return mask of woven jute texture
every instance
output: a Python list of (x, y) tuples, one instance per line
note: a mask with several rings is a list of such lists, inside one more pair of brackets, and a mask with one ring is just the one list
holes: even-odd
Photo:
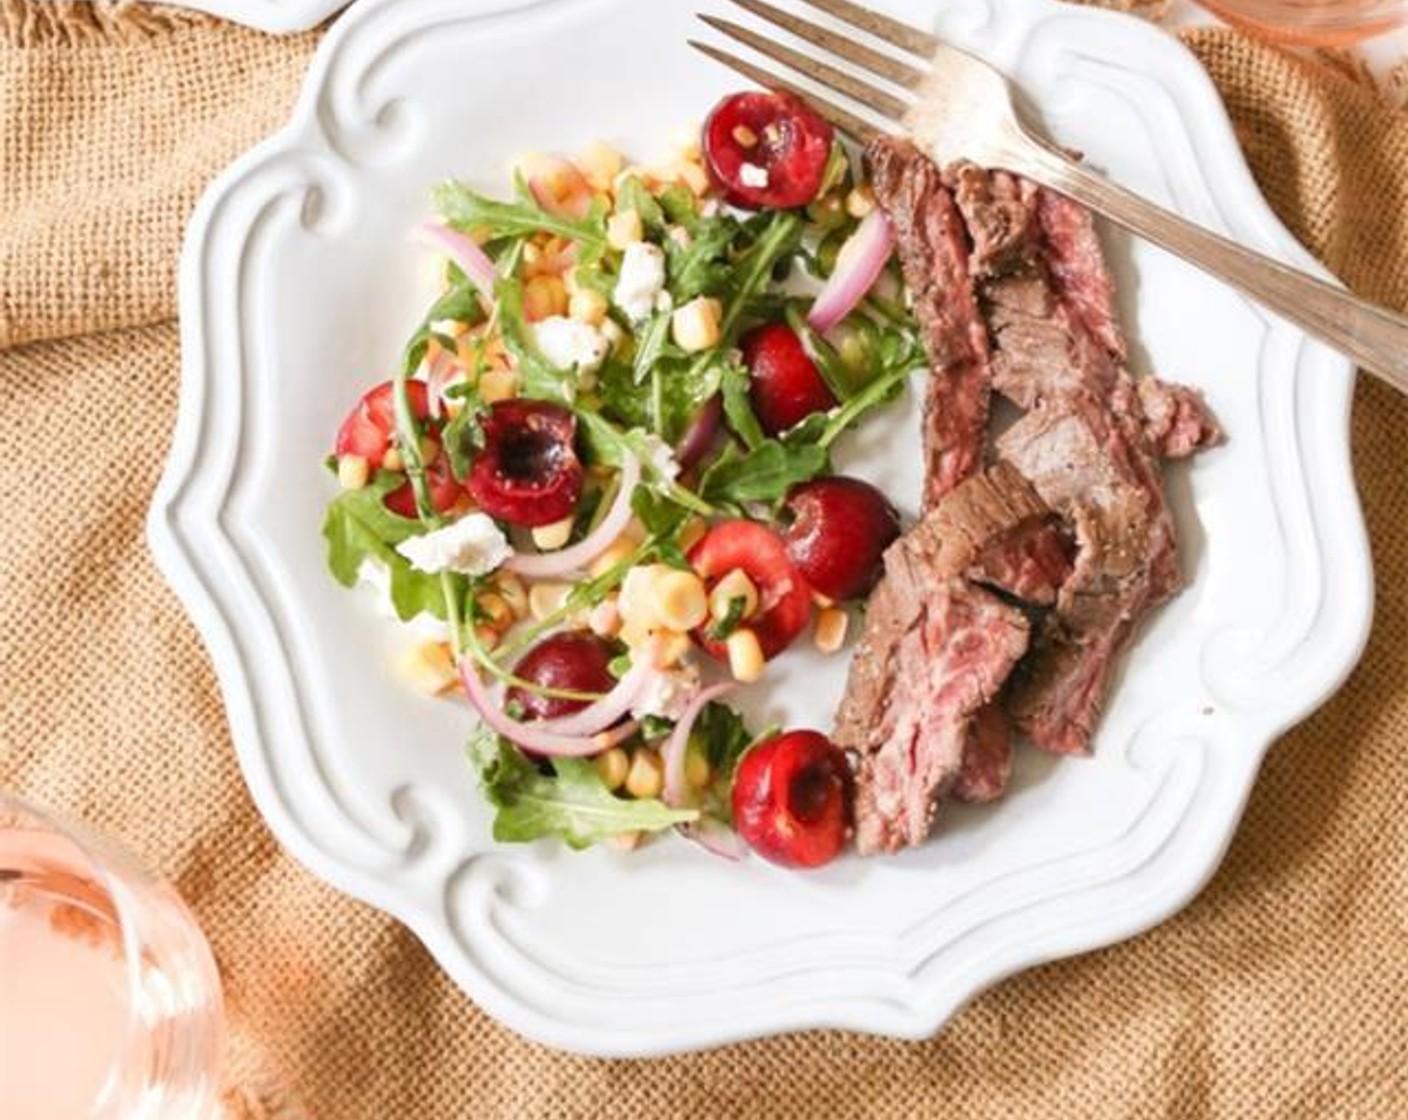
[[(977, 999), (935, 1040), (913, 1045), (832, 1032), (787, 1037), (655, 1062), (597, 1061), (552, 1054), (499, 1028), (444, 978), (414, 938), (396, 923), (323, 887), (276, 847), (241, 784), (207, 654), (147, 555), (142, 520), (169, 444), (179, 375), (173, 280), (182, 225), (201, 187), (223, 165), (285, 117), (316, 35), (277, 40), (173, 12), (112, 5), (0, 3), (0, 512), (0, 783), (121, 835), (173, 880), (204, 922), (223, 973), (231, 1027), (227, 1101), (231, 1116), (440, 1120), (447, 1117), (1248, 1117), (1408, 1117), (1408, 482), (1408, 404), (1367, 379), (1358, 387), (1353, 436), (1357, 472), (1373, 538), (1379, 595), (1373, 639), (1353, 679), (1316, 716), (1273, 748), (1226, 862), (1210, 886), (1180, 916), (1135, 941), (1019, 975)], [(1202, 31), (1189, 39), (1221, 88), (1265, 193), (1298, 236), (1361, 294), (1408, 309), (1408, 118), (1384, 109), (1366, 89), (1223, 31)]]

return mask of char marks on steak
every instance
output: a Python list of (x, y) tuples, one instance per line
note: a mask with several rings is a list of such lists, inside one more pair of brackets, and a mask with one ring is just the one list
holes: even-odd
[(922, 435), (926, 469), (923, 507), (930, 510), (949, 491), (981, 468), (990, 394), (987, 331), (979, 312), (968, 264), (969, 253), (963, 222), (937, 167), (909, 141), (882, 137), (867, 147), (866, 162), (872, 188), (894, 227), (902, 268), (933, 372), (925, 388)]

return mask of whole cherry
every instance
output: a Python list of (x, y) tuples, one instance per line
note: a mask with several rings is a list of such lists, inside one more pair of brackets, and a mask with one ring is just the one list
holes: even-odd
[(844, 753), (821, 733), (810, 730), (794, 730), (779, 735), (750, 749), (739, 762), (732, 790), (734, 828), (759, 855), (783, 867), (816, 868), (833, 860), (844, 847), (850, 826), (852, 777)]

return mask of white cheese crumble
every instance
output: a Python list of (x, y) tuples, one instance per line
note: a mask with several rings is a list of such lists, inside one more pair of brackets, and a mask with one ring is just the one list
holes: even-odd
[(431, 574), (448, 571), (474, 576), (486, 574), (500, 566), (513, 552), (503, 534), (491, 518), (481, 513), (471, 513), (448, 525), (421, 536), (406, 539), (395, 547), (418, 570)]
[(582, 373), (592, 373), (601, 366), (611, 349), (611, 342), (602, 332), (592, 325), (562, 316), (551, 316), (532, 325), (535, 345), (544, 358), (555, 367), (564, 370), (575, 368)]
[(672, 480), (681, 473), (681, 466), (675, 458), (672, 448), (656, 435), (651, 432), (642, 437), (640, 447), (646, 464), (659, 476)]
[(692, 664), (684, 664), (677, 668), (652, 674), (641, 694), (633, 705), (631, 711), (633, 718), (639, 719), (650, 716), (672, 720), (678, 720), (700, 687), (700, 676), (698, 668)]
[(665, 282), (665, 254), (660, 247), (650, 242), (641, 241), (629, 244), (625, 249), (619, 277), (613, 293), (613, 300), (632, 322), (636, 323), (648, 317), (655, 304), (657, 294), (663, 290)]
[(745, 161), (739, 167), (739, 180), (742, 185), (752, 188), (765, 188), (769, 186), (770, 178), (768, 170), (761, 166)]

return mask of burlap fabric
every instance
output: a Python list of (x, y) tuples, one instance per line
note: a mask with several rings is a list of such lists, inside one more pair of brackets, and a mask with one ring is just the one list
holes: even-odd
[[(317, 883), (276, 847), (242, 788), (206, 653), (146, 551), (142, 519), (165, 455), (176, 402), (175, 262), (184, 219), (209, 176), (285, 116), (316, 35), (275, 40), (196, 17), (111, 6), (0, 3), (0, 506), (1, 783), (120, 834), (168, 874), (200, 914), (223, 972), (231, 1025), (228, 1101), (232, 1115), (352, 1118), (533, 1117), (1408, 1117), (1408, 565), (1407, 402), (1365, 379), (1355, 402), (1354, 449), (1381, 589), (1373, 638), (1361, 666), (1339, 696), (1271, 752), (1238, 837), (1214, 882), (1181, 916), (1136, 941), (1024, 974), (979, 998), (934, 1041), (911, 1045), (838, 1033), (806, 1034), (650, 1063), (572, 1059), (526, 1043), (496, 1025), (449, 983), (404, 928)], [(1202, 31), (1189, 39), (1221, 86), (1262, 186), (1290, 227), (1359, 293), (1408, 309), (1408, 116), (1385, 110), (1367, 90), (1225, 32)]]

